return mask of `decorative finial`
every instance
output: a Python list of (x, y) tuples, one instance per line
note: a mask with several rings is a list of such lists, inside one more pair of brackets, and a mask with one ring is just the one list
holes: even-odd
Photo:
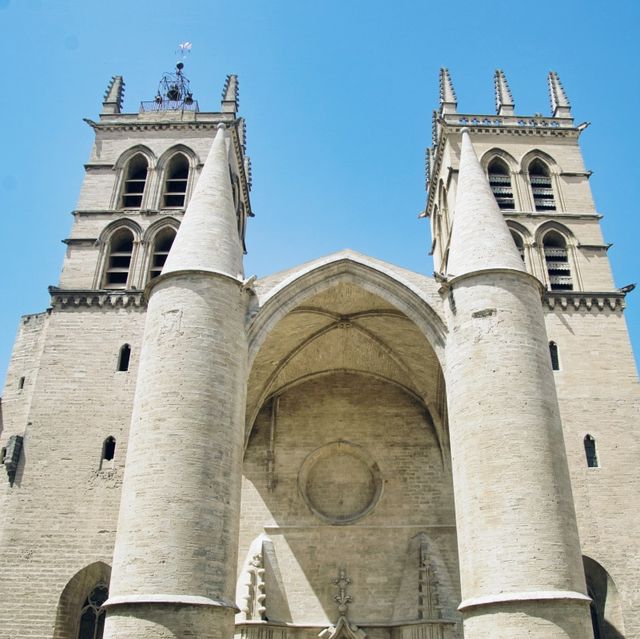
[(239, 109), (239, 92), (237, 75), (231, 74), (226, 76), (226, 78), (222, 94), (222, 112), (236, 113)]
[(449, 72), (447, 68), (441, 68), (440, 71), (439, 83), (440, 99), (440, 109), (441, 113), (454, 113), (457, 109), (457, 98)]
[(496, 107), (497, 115), (513, 115), (515, 106), (512, 94), (505, 75), (502, 70), (496, 70), (494, 76), (494, 83)]
[(559, 77), (555, 71), (550, 71), (548, 75), (549, 94), (551, 103), (552, 117), (571, 117), (571, 106)]
[(338, 605), (338, 611), (341, 616), (346, 616), (348, 611), (348, 606), (352, 599), (351, 595), (347, 594), (346, 591), (347, 586), (351, 584), (351, 579), (347, 577), (345, 568), (341, 566), (337, 578), (332, 579), (332, 583), (338, 586), (339, 593), (333, 597)]
[(101, 114), (113, 114), (120, 113), (122, 109), (124, 90), (124, 85), (123, 76), (112, 76), (112, 77), (104, 95), (103, 106)]

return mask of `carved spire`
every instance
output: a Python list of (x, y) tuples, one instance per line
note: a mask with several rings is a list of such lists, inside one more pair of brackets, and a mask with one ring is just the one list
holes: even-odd
[(440, 71), (439, 83), (440, 99), (440, 109), (441, 113), (455, 113), (457, 110), (457, 98), (449, 72), (447, 68), (441, 68)]
[(236, 279), (243, 278), (242, 245), (238, 234), (237, 221), (233, 203), (225, 125), (220, 123), (217, 132), (179, 229), (161, 274), (178, 271), (191, 270), (222, 273)]
[(112, 77), (104, 95), (103, 106), (101, 114), (115, 114), (121, 112), (124, 92), (124, 86), (123, 76), (112, 76)]
[(458, 182), (447, 273), (451, 278), (479, 271), (493, 269), (525, 270), (524, 265), (501, 211), (498, 206), (486, 176), (477, 158), (467, 129), (463, 129)]
[(239, 109), (239, 99), (238, 80), (237, 75), (229, 74), (231, 75), (227, 75), (222, 94), (222, 100), (221, 104), (223, 113), (236, 113)]
[(552, 117), (571, 117), (571, 106), (559, 77), (555, 71), (549, 71), (548, 78), (549, 91), (552, 113)]
[(512, 94), (505, 75), (502, 70), (496, 70), (494, 76), (494, 83), (496, 107), (496, 111), (498, 115), (513, 115), (515, 106)]

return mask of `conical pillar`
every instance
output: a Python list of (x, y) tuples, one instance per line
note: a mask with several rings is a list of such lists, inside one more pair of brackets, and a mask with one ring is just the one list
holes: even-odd
[(233, 634), (235, 582), (246, 383), (245, 294), (242, 289), (242, 253), (233, 206), (225, 132), (222, 127), (217, 133), (161, 276), (151, 284), (128, 446), (114, 558), (104, 637), (108, 639), (187, 639), (229, 639)]
[(450, 332), (446, 352), (446, 376), (459, 554), (465, 639), (586, 639), (592, 636), (573, 498), (540, 298), (540, 283), (526, 271), (474, 151), (468, 133), (463, 132), (458, 189), (446, 283), (444, 288)]

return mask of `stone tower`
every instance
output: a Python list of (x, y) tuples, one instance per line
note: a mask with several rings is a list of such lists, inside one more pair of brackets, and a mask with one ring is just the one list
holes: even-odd
[(108, 86), (98, 121), (86, 120), (96, 133), (60, 277), (47, 312), (22, 318), (2, 400), (0, 446), (7, 478), (0, 483), (0, 602), (0, 639), (204, 638), (231, 639), (504, 639), (523, 636), (560, 639), (640, 639), (638, 456), (638, 385), (624, 321), (625, 290), (615, 288), (578, 141), (585, 125), (576, 126), (558, 74), (550, 73), (551, 116), (519, 116), (504, 72), (495, 72), (496, 114), (461, 114), (450, 73), (443, 69), (427, 170), (434, 278), (346, 250), (265, 277), (243, 277), (244, 230), (251, 213), (251, 174), (235, 76), (227, 76), (219, 112), (201, 112), (181, 65), (162, 78), (157, 96), (134, 113), (123, 111), (124, 81), (117, 75)]

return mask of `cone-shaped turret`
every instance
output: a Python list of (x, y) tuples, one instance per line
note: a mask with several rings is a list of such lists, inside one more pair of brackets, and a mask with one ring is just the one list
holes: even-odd
[(505, 75), (502, 70), (496, 70), (494, 76), (494, 83), (496, 107), (496, 111), (498, 115), (513, 115), (515, 106), (512, 94)]
[(223, 113), (236, 113), (239, 108), (239, 101), (238, 80), (237, 75), (227, 75), (222, 94), (222, 100), (221, 104)]
[(234, 209), (225, 131), (225, 125), (220, 123), (218, 130), (188, 206), (181, 225), (162, 271), (163, 274), (177, 271), (194, 270), (215, 272), (227, 275), (237, 279), (243, 279), (242, 248), (237, 228), (237, 221)]
[(105, 92), (102, 111), (101, 114), (116, 114), (121, 112), (124, 92), (124, 82), (122, 76), (113, 76)]
[(447, 68), (441, 68), (440, 71), (439, 83), (440, 101), (440, 109), (441, 113), (455, 113), (457, 110), (457, 98), (449, 72)]
[(525, 271), (524, 265), (493, 194), (486, 176), (477, 158), (467, 130), (463, 129), (456, 202), (447, 272), (451, 278), (477, 271), (493, 269), (506, 269)]
[(554, 117), (571, 117), (571, 106), (559, 77), (557, 73), (551, 70), (548, 75), (548, 81), (552, 115)]

